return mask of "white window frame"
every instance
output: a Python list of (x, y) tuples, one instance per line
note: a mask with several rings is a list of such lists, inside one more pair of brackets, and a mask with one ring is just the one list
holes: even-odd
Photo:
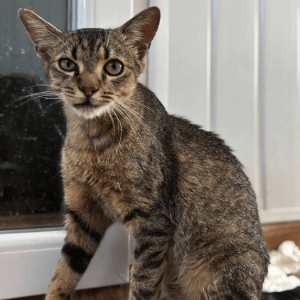
[[(54, 229), (14, 230), (1, 232), (0, 237), (0, 299), (7, 299), (44, 294), (46, 291), (51, 275), (53, 269), (59, 257), (63, 243), (66, 234), (63, 228)], [(123, 227), (119, 224), (113, 224), (108, 230), (88, 269), (79, 283), (77, 289), (83, 289), (129, 283), (129, 262), (132, 244), (129, 235)], [(92, 27), (112, 28), (121, 25), (138, 12), (148, 6), (148, 0), (69, 0), (69, 4), (68, 15), (71, 20), (69, 24), (69, 29)], [(144, 84), (147, 80), (147, 76), (143, 75), (140, 79)]]

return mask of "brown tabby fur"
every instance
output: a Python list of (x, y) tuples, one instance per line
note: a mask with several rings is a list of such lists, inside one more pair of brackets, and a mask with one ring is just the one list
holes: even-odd
[[(62, 32), (29, 10), (19, 9), (19, 16), (36, 47), (54, 91), (61, 97), (67, 121), (67, 134), (62, 152), (61, 161), (65, 196), (67, 237), (47, 292), (46, 300), (69, 299), (109, 226), (114, 222), (121, 222), (136, 239), (135, 262), (131, 271), (129, 300), (180, 299), (188, 300), (205, 299), (260, 299), (262, 284), (266, 274), (269, 259), (266, 245), (262, 236), (254, 193), (241, 165), (224, 142), (211, 132), (207, 132), (181, 118), (169, 115), (153, 93), (136, 81), (144, 66), (143, 60), (158, 27), (160, 16), (159, 8), (153, 7), (142, 12), (119, 28), (107, 30), (101, 29), (86, 29), (70, 32)], [(116, 76), (109, 76), (104, 65), (112, 59), (118, 59), (124, 66), (123, 72)], [(59, 64), (61, 58), (68, 58), (78, 66), (74, 71), (63, 71)], [(86, 101), (88, 105), (80, 105)]]

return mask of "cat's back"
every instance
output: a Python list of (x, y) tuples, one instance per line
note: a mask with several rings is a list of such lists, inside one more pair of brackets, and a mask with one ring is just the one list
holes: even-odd
[(246, 251), (250, 248), (255, 252), (260, 254), (267, 262), (267, 250), (261, 231), (255, 195), (241, 164), (226, 144), (216, 134), (203, 130), (198, 126), (178, 117), (170, 116), (173, 127), (173, 143), (177, 157), (178, 183), (177, 208), (176, 215), (180, 230), (176, 231), (175, 238), (180, 246), (181, 251), (189, 252), (193, 249), (203, 249), (204, 253), (223, 253), (228, 247), (233, 251)]
[[(179, 198), (184, 199), (181, 203), (180, 210), (190, 216), (195, 215), (198, 220), (201, 215), (201, 222), (205, 223), (205, 228), (220, 228), (217, 230), (222, 230), (222, 225), (225, 226), (231, 225), (231, 230), (243, 230), (248, 231), (250, 228), (259, 227), (259, 221), (256, 203), (256, 198), (251, 186), (250, 182), (244, 172), (241, 164), (224, 141), (215, 134), (211, 132), (206, 131), (184, 119), (173, 116), (170, 116), (173, 127), (173, 143), (177, 157), (178, 165), (178, 172)], [(250, 221), (245, 221), (245, 214)]]
[(192, 154), (195, 150), (197, 154), (195, 158), (197, 158), (204, 162), (207, 161), (221, 161), (225, 164), (231, 164), (235, 165), (240, 168), (241, 166), (240, 162), (236, 158), (233, 154), (232, 151), (218, 135), (212, 132), (203, 130), (200, 126), (193, 124), (187, 120), (183, 118), (171, 115), (170, 117), (173, 129), (173, 133), (174, 141), (175, 146), (179, 152), (184, 151), (185, 154)]

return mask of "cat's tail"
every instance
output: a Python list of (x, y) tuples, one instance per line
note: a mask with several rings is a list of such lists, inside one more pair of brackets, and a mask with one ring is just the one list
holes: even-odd
[(294, 288), (296, 289), (281, 292), (263, 293), (262, 296), (261, 300), (300, 300), (300, 287)]

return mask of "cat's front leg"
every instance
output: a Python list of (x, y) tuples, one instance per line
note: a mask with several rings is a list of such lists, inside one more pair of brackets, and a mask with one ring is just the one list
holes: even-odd
[(166, 225), (158, 221), (156, 222), (148, 222), (144, 219), (143, 225), (139, 226), (137, 230), (134, 233), (137, 246), (134, 252), (134, 258), (135, 260), (131, 270), (130, 289), (129, 300), (156, 300), (161, 298), (161, 286), (164, 274), (166, 262), (166, 254), (168, 249), (170, 232)]
[(79, 186), (73, 183), (69, 188), (65, 189), (66, 215), (66, 224), (65, 226), (67, 233), (59, 260), (53, 272), (46, 296), (46, 300), (69, 300), (80, 279), (86, 270), (92, 258), (98, 247), (107, 228), (112, 222), (97, 205), (89, 198), (84, 186)]

